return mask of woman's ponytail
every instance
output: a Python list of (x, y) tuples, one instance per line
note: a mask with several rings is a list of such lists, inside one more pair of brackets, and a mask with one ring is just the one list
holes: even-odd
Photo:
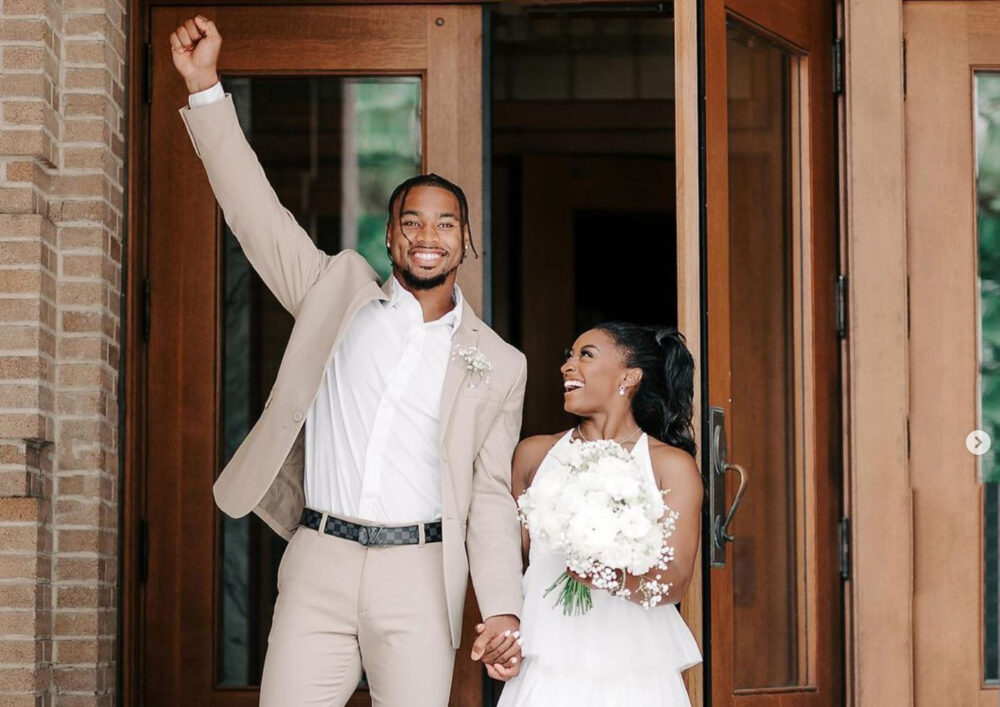
[(632, 411), (637, 423), (647, 433), (670, 445), (684, 450), (695, 457), (697, 452), (692, 421), (693, 411), (694, 361), (683, 336), (676, 328), (658, 328), (620, 322), (601, 323), (596, 328), (609, 334), (616, 344), (625, 353), (626, 367), (640, 368), (644, 373), (632, 400)]

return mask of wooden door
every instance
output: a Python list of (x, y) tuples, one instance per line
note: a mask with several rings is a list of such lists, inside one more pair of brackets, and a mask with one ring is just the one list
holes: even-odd
[[(152, 69), (150, 223), (147, 271), (149, 298), (145, 521), (148, 526), (148, 571), (143, 591), (141, 683), (144, 705), (255, 705), (275, 593), (275, 572), (285, 544), (255, 517), (233, 520), (219, 513), (212, 500), (213, 481), (260, 413), (293, 323), (253, 273), (223, 221), (206, 176), (177, 112), (187, 101), (186, 89), (172, 67), (167, 36), (182, 20), (200, 12), (216, 21), (223, 36), (220, 71), (225, 89), (232, 94), (243, 127), (281, 201), (325, 251), (356, 247), (385, 275), (388, 271), (383, 243), (386, 201), (393, 185), (420, 171), (435, 171), (463, 185), (469, 198), (474, 235), (480, 233), (482, 193), (480, 8), (425, 6), (158, 7), (152, 10)], [(466, 609), (466, 641), (457, 658), (452, 704), (473, 707), (482, 705), (482, 670), (466, 658), (477, 611), (473, 601)], [(482, 302), (482, 273), (473, 265), (463, 268), (462, 288), (474, 308)], [(351, 704), (369, 702), (362, 688)]]
[(801, 0), (705, 0), (705, 31), (708, 383), (704, 468), (709, 478), (710, 516), (705, 551), (709, 554), (710, 634), (709, 688), (713, 705), (838, 705), (842, 703), (842, 633), (838, 530), (840, 491), (838, 364), (835, 316), (836, 244), (835, 214), (834, 105), (831, 72), (834, 4)]
[[(1000, 7), (996, 3), (950, 2), (946, 3), (905, 3), (903, 16), (906, 49), (905, 137), (907, 234), (910, 326), (909, 331), (910, 428), (909, 477), (912, 485), (913, 545), (913, 691), (915, 704), (997, 705), (1000, 682), (1000, 475), (996, 453), (1000, 440), (1000, 370), (997, 366), (997, 343), (1000, 339), (1000, 103)], [(993, 440), (979, 455), (972, 453), (983, 438), (973, 431), (982, 430)]]

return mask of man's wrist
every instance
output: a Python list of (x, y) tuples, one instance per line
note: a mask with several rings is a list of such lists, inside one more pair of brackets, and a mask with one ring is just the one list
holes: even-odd
[(219, 82), (218, 72), (212, 71), (192, 75), (185, 79), (188, 91), (192, 94), (202, 91), (211, 87)]

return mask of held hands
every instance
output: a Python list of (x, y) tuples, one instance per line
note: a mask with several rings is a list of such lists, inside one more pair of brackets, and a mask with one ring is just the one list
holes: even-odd
[(491, 678), (506, 681), (518, 674), (521, 661), (521, 640), (519, 634), (519, 621), (514, 615), (499, 615), (490, 617), (475, 627), (478, 636), (473, 645), (471, 656), (472, 660), (481, 660), (486, 667), (487, 672)]
[(214, 23), (200, 14), (187, 20), (170, 34), (171, 53), (175, 67), (186, 83), (190, 94), (210, 87), (219, 81), (216, 68), (222, 39)]

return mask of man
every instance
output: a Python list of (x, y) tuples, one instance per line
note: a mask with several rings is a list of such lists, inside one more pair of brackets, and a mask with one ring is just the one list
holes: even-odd
[(256, 271), (296, 321), (275, 382), (261, 416), (215, 484), (215, 500), (225, 513), (239, 518), (252, 510), (290, 542), (279, 567), (277, 600), (261, 685), (261, 705), (343, 705), (354, 691), (364, 667), (374, 704), (389, 707), (439, 707), (447, 704), (469, 572), (484, 619), (471, 654), (495, 677), (506, 678), (516, 672), (520, 655), (517, 617), (521, 603), (520, 533), (510, 489), (510, 459), (519, 434), (526, 373), (526, 359), (474, 316), (456, 285), (457, 270), (472, 243), (467, 204), (460, 188), (432, 174), (405, 181), (391, 198), (385, 238), (394, 273), (381, 288), (363, 257), (350, 250), (331, 256), (321, 252), (279, 202), (239, 126), (230, 95), (223, 93), (216, 70), (221, 38), (215, 24), (200, 15), (184, 22), (170, 36), (174, 63), (192, 95), (180, 112), (226, 219)]

